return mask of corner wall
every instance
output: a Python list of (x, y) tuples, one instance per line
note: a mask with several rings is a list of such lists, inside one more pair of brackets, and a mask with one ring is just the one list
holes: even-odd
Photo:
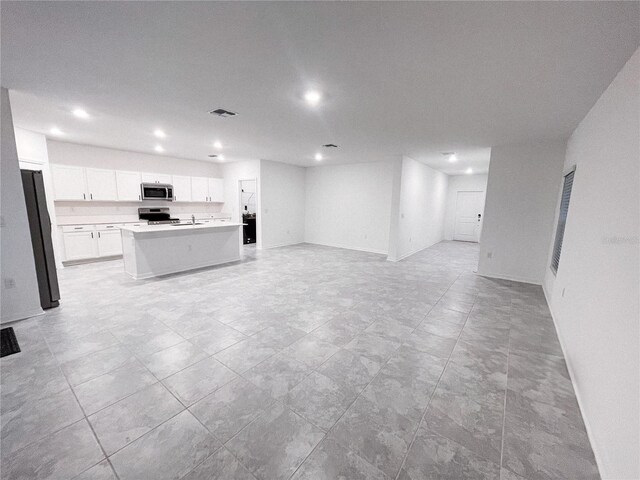
[(0, 92), (1, 100), (1, 141), (0, 164), (0, 256), (2, 276), (0, 322), (5, 323), (44, 313), (41, 308), (30, 233), (17, 152), (8, 91), (3, 87)]
[[(556, 325), (599, 467), (603, 479), (640, 479), (639, 457), (640, 407), (640, 308), (639, 304), (640, 168), (640, 49), (632, 57), (573, 133), (568, 142), (565, 169), (576, 166), (575, 174), (557, 277), (548, 267), (555, 237), (559, 196), (555, 195), (556, 214), (553, 231), (547, 239), (548, 253), (545, 271), (544, 288)], [(559, 189), (562, 183), (561, 175), (555, 179)]]
[(565, 142), (555, 142), (492, 147), (487, 189), (478, 271), (480, 275), (538, 284), (542, 284), (547, 267), (549, 239), (554, 228), (554, 214), (559, 191), (566, 146)]
[(408, 157), (403, 157), (400, 185), (400, 191), (397, 203), (392, 205), (392, 209), (398, 210), (397, 221), (397, 226), (391, 226), (391, 233), (392, 237), (388, 260), (393, 261), (398, 261), (443, 240), (444, 236), (444, 220), (447, 192), (448, 176)]
[(262, 226), (262, 248), (271, 248), (304, 242), (305, 234), (305, 168), (273, 161), (260, 160), (260, 210), (259, 215)]
[(306, 196), (305, 241), (311, 243), (383, 254), (388, 252), (394, 170), (394, 162), (380, 162), (343, 165), (310, 167), (306, 168)]

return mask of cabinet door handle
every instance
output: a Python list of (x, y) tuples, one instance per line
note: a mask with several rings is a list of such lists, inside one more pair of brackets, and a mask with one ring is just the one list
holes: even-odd
[(80, 230), (84, 227), (74, 227), (75, 230)]
[(101, 236), (100, 232), (98, 232), (98, 238), (102, 237)]
[(92, 231), (91, 233), (91, 237), (94, 238), (94, 235)]
[(86, 195), (87, 194), (83, 193), (83, 199), (86, 200)]
[(139, 193), (138, 198), (139, 196), (139, 200), (141, 200), (141, 196)]
[(93, 196), (92, 198), (92, 193), (90, 193), (90, 198), (92, 201)]

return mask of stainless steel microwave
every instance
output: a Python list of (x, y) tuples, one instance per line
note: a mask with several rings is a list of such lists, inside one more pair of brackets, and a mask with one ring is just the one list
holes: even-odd
[(152, 200), (169, 201), (173, 201), (174, 197), (173, 186), (168, 184), (152, 183), (141, 183), (141, 196), (142, 200)]

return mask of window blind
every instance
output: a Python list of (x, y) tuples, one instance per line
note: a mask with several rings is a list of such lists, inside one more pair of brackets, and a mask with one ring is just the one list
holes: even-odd
[(552, 257), (551, 267), (554, 273), (557, 272), (561, 254), (563, 239), (567, 216), (571, 194), (575, 170), (569, 173), (564, 177), (564, 181), (560, 206), (560, 209), (557, 228)]

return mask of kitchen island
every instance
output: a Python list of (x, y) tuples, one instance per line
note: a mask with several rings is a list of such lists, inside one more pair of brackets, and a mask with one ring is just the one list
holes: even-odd
[(216, 222), (198, 224), (183, 223), (179, 224), (128, 226), (121, 227), (123, 254), (125, 272), (135, 279), (143, 279), (241, 260), (241, 223)]

